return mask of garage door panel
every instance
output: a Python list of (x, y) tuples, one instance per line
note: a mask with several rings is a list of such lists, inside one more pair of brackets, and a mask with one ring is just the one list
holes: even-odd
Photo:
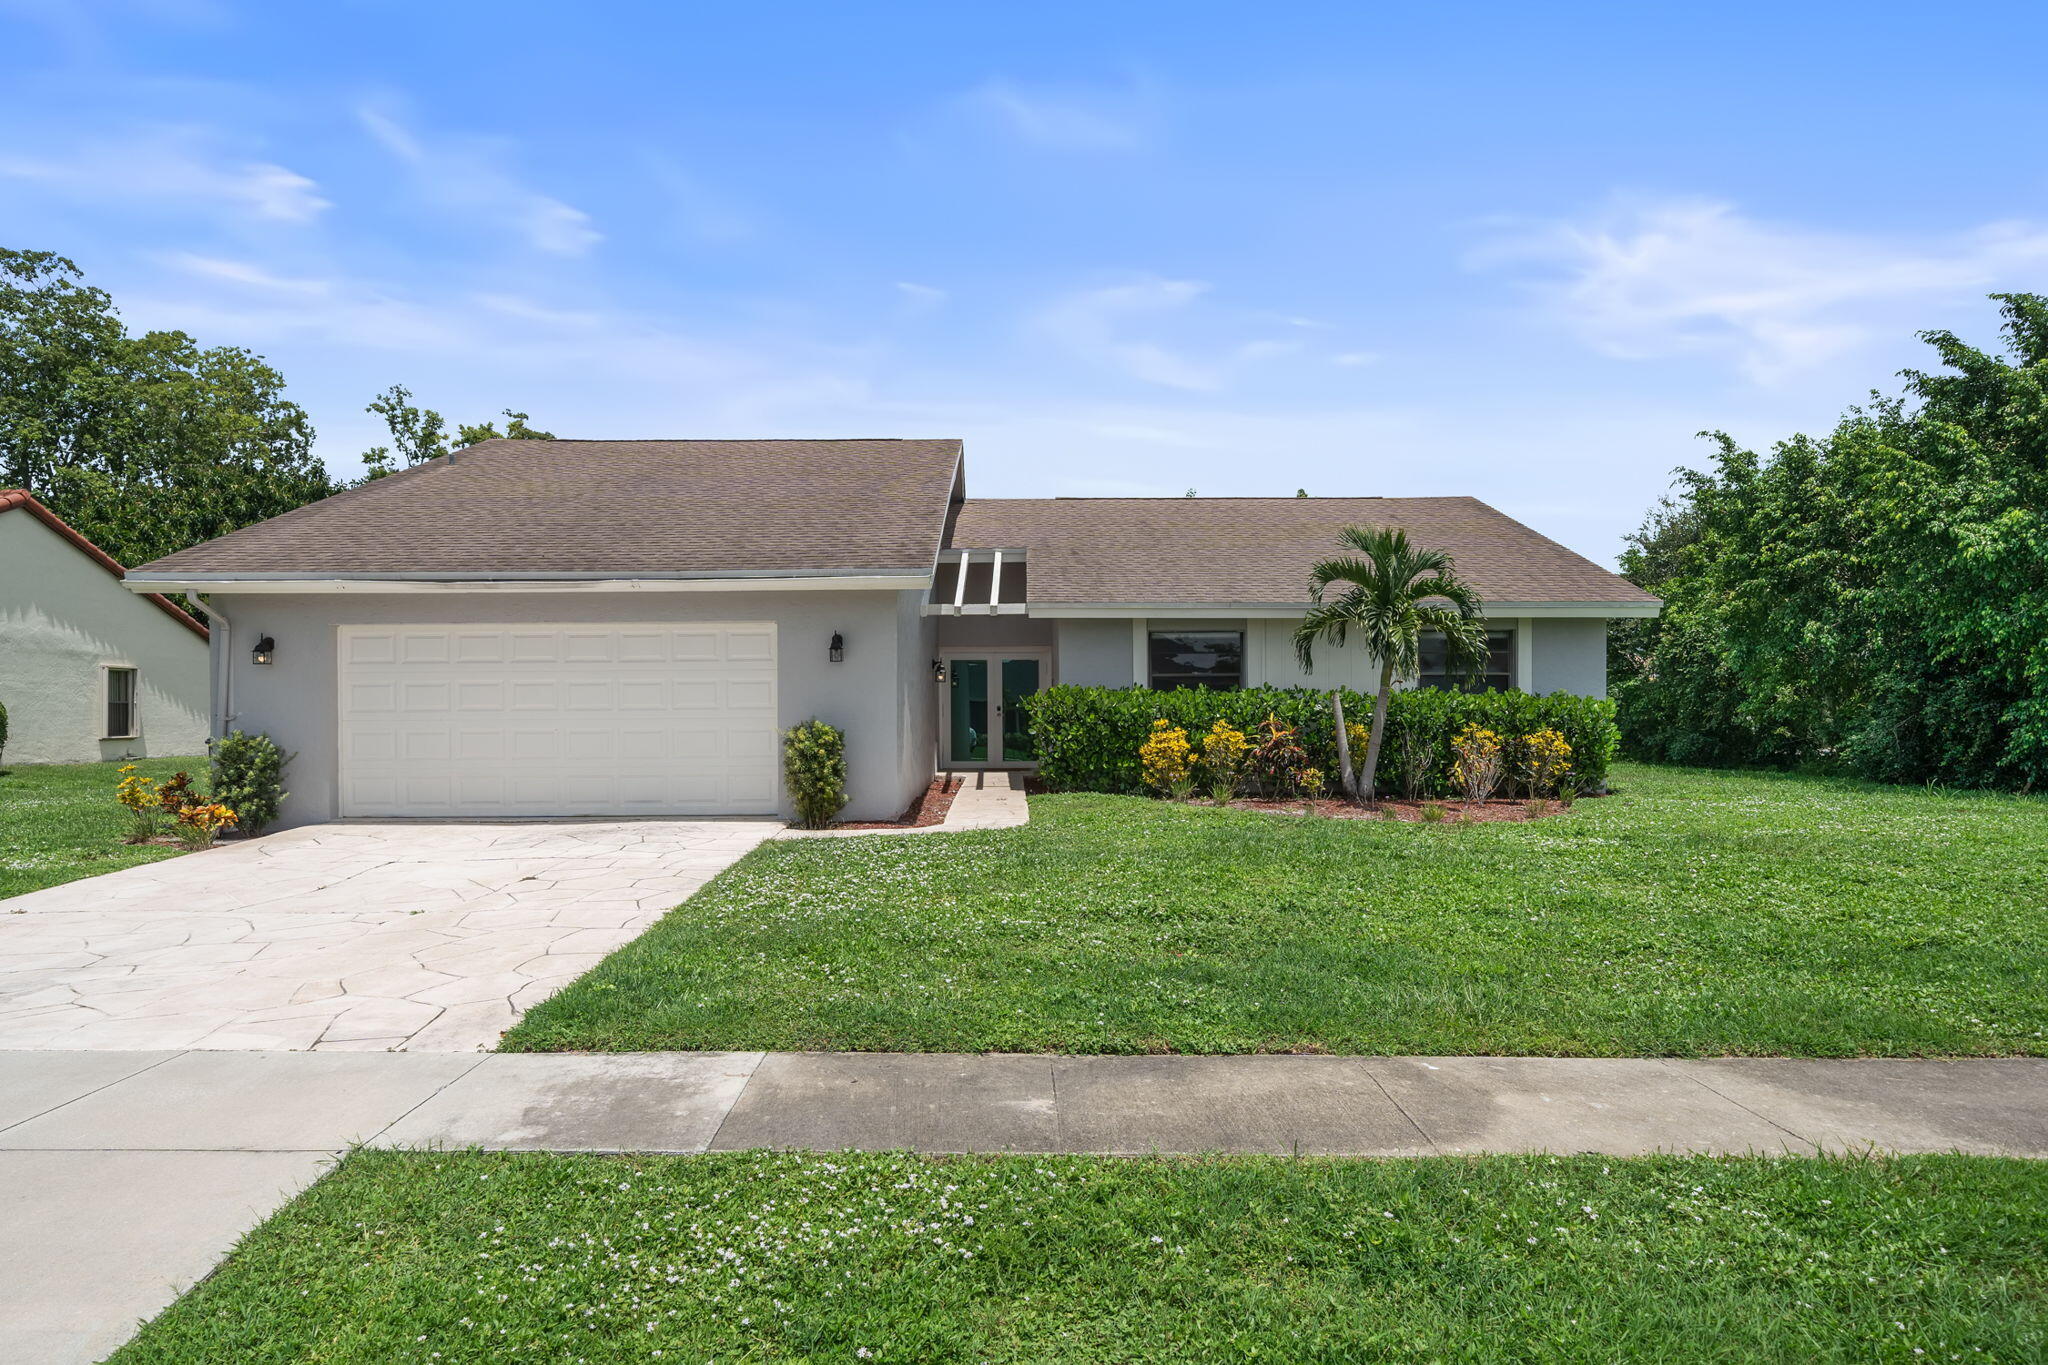
[(773, 626), (681, 626), (657, 625), (343, 628), (341, 644), (342, 810), (346, 815), (478, 816), (766, 814), (775, 811), (779, 796)]

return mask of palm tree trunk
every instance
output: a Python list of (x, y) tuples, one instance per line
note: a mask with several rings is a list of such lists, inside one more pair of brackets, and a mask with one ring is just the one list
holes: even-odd
[(1332, 691), (1332, 702), (1335, 725), (1336, 743), (1340, 765), (1340, 780), (1341, 788), (1349, 799), (1356, 801), (1359, 795), (1358, 784), (1351, 757), (1340, 686)]
[(1389, 710), (1393, 676), (1393, 665), (1390, 659), (1383, 664), (1370, 732), (1362, 780), (1364, 800), (1371, 803), (1376, 797), (1376, 777), (1387, 715)]

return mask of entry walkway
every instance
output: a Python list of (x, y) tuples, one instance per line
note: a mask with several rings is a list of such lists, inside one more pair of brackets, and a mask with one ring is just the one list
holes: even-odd
[(2048, 1158), (2048, 1059), (1965, 1061), (1650, 1060), (703, 1053), (542, 1054), (0, 1051), (0, 1243), (18, 1250), (0, 1284), (0, 1359), (16, 1364), (97, 1360), (216, 1264), (238, 1237), (316, 1177), (352, 1144), (563, 1151), (695, 1152), (753, 1147), (1043, 1153), (1242, 1152), (1379, 1157), (1486, 1152), (1681, 1152), (1952, 1151)]

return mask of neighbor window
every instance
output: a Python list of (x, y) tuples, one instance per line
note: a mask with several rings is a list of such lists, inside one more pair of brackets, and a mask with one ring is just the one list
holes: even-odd
[(105, 670), (105, 724), (104, 737), (112, 739), (131, 738), (136, 735), (137, 705), (137, 670), (131, 667), (110, 667)]
[(1243, 680), (1243, 632), (1193, 630), (1189, 631), (1151, 631), (1149, 638), (1149, 686), (1160, 690), (1186, 687), (1225, 690), (1241, 687)]
[(1454, 675), (1447, 668), (1445, 636), (1439, 632), (1424, 632), (1420, 639), (1418, 687), (1466, 691), (1507, 690), (1514, 685), (1515, 638), (1513, 630), (1491, 630), (1487, 632), (1488, 657), (1476, 674)]

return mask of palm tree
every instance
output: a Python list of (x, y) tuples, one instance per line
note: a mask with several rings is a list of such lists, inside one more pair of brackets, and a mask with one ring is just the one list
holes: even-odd
[[(1313, 647), (1322, 640), (1340, 648), (1354, 632), (1365, 649), (1380, 662), (1380, 677), (1365, 759), (1362, 800), (1374, 800), (1377, 769), (1394, 676), (1417, 672), (1420, 638), (1425, 631), (1440, 632), (1445, 638), (1448, 670), (1454, 674), (1474, 672), (1486, 657), (1486, 635), (1479, 622), (1482, 603), (1477, 593), (1457, 575), (1449, 552), (1415, 547), (1402, 529), (1346, 527), (1337, 539), (1355, 553), (1318, 562), (1310, 572), (1311, 607), (1294, 634), (1294, 646), (1303, 670), (1313, 672)], [(1353, 772), (1339, 687), (1332, 694), (1342, 780), (1347, 795), (1360, 800), (1359, 782)], [(1325, 599), (1332, 584), (1346, 584), (1341, 596)]]

